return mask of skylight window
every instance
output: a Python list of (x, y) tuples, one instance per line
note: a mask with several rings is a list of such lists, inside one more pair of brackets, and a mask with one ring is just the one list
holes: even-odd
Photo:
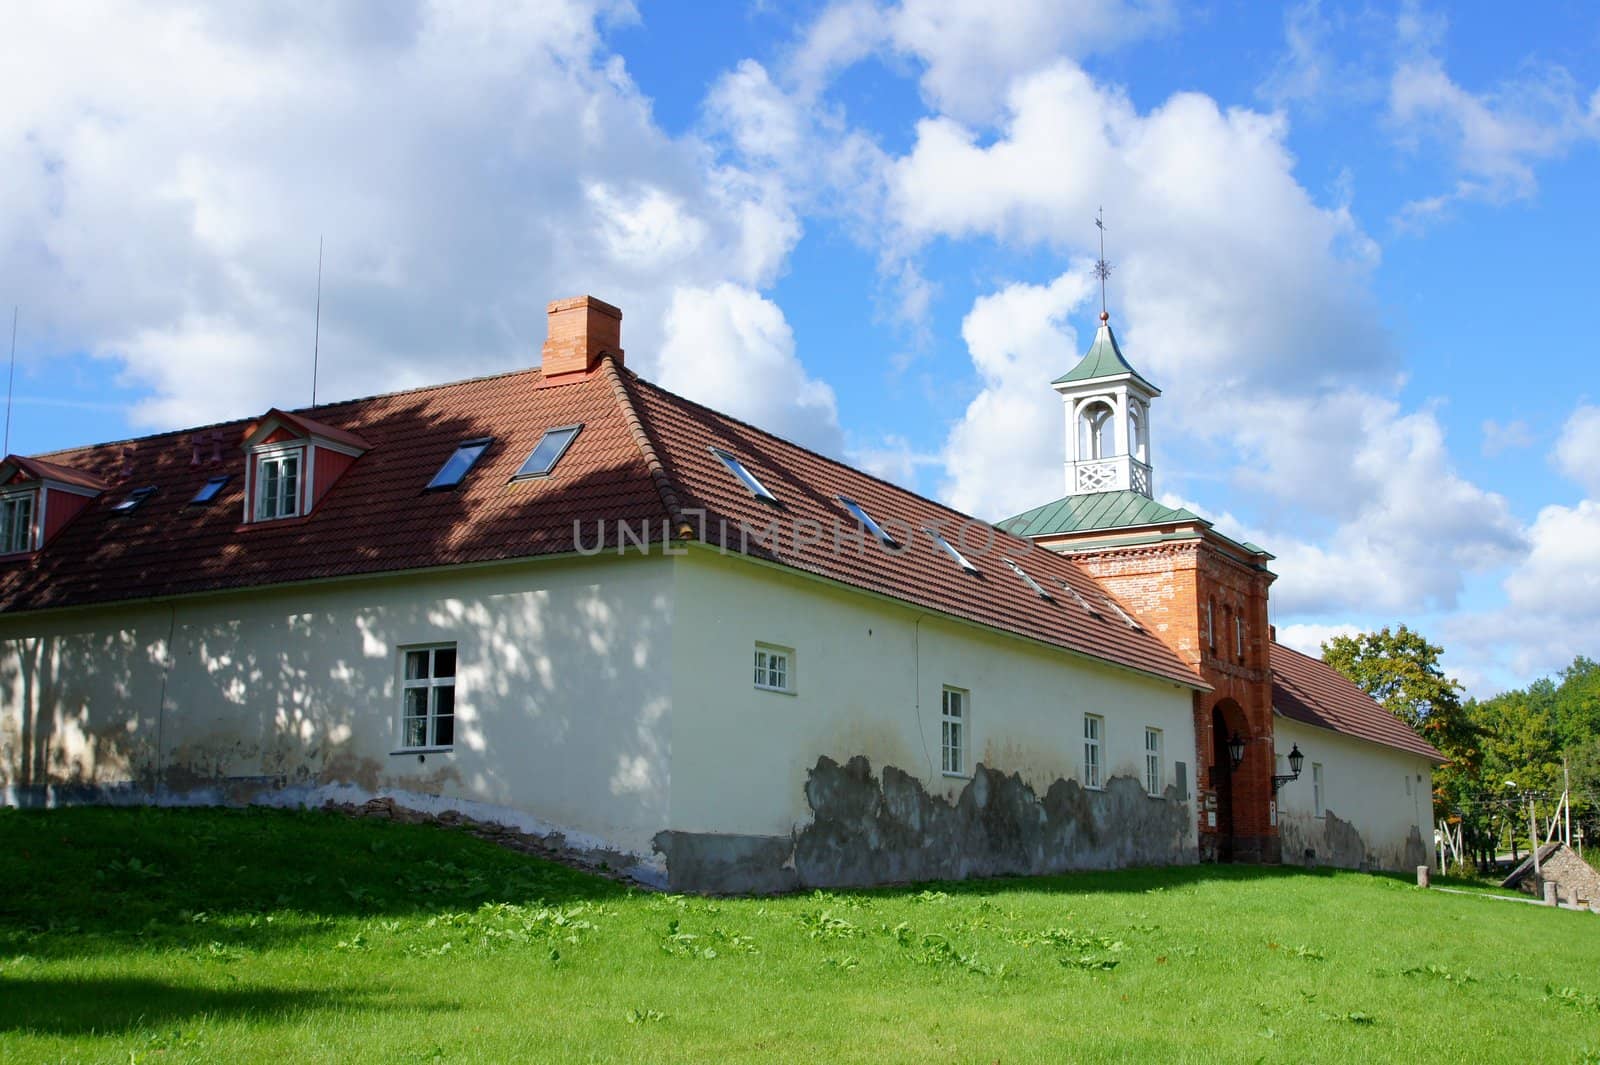
[(1087, 613), (1094, 618), (1102, 615), (1082, 595), (1065, 580), (1057, 578), (1057, 582), (1068, 595)]
[(1037, 594), (1039, 598), (1048, 601), (1054, 601), (1052, 596), (1016, 563), (1009, 559), (1004, 559), (1006, 563), (1031, 590)]
[(895, 540), (858, 504), (848, 497), (841, 495), (836, 498), (866, 529), (886, 547), (894, 548), (899, 546)]
[(547, 430), (512, 479), (536, 478), (549, 475), (582, 428), (581, 424)]
[(1109, 597), (1101, 596), (1107, 606), (1130, 628), (1137, 631), (1143, 631), (1142, 626), (1131, 616), (1112, 600)]
[(710, 447), (711, 453), (724, 463), (727, 467), (751, 492), (757, 498), (770, 503), (778, 503), (777, 499), (760, 481), (753, 473), (748, 470), (738, 458), (726, 451), (716, 447)]
[(113, 511), (121, 513), (130, 512), (135, 509), (157, 490), (153, 486), (146, 486), (134, 490), (112, 507)]
[(190, 504), (204, 504), (212, 501), (231, 478), (230, 475), (221, 475), (209, 478), (190, 500)]
[(964, 570), (970, 574), (976, 575), (980, 574), (979, 569), (964, 556), (961, 552), (936, 530), (929, 528), (924, 531), (932, 538), (936, 545), (940, 548)]
[(443, 489), (457, 487), (494, 440), (490, 436), (461, 442), (425, 488), (429, 490)]

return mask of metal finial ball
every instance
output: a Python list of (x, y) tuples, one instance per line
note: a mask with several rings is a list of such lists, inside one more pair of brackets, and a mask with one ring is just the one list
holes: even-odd
[(1099, 317), (1101, 322), (1104, 323), (1108, 322), (1109, 318), (1108, 312), (1102, 311)]

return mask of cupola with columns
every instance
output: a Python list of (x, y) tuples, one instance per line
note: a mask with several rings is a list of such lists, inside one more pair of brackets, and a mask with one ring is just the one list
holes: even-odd
[(1064, 400), (1066, 419), (1066, 494), (1071, 496), (1114, 491), (1131, 491), (1153, 499), (1149, 415), (1151, 401), (1162, 393), (1131, 366), (1122, 354), (1109, 323), (1109, 315), (1103, 310), (1094, 342), (1079, 364), (1051, 384)]

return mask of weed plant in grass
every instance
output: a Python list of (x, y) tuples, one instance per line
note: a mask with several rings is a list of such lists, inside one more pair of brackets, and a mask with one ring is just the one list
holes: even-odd
[(273, 811), (75, 809), (0, 815), (0, 1060), (135, 1062), (960, 1062), (1283, 1061), (1600, 1062), (1600, 917), (1420, 890), (1398, 879), (1337, 872), (1212, 866), (744, 899), (702, 899), (640, 892), (523, 856), (449, 830)]

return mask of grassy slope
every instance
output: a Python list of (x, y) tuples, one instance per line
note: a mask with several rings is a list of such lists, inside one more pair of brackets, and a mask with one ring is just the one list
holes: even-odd
[(1351, 874), (1206, 867), (747, 900), (703, 900), (636, 893), (442, 830), (275, 812), (86, 810), (0, 814), (0, 1061), (739, 1061), (968, 1062), (1331, 1060), (1600, 1061), (1600, 917), (1417, 890), (1394, 880)]

